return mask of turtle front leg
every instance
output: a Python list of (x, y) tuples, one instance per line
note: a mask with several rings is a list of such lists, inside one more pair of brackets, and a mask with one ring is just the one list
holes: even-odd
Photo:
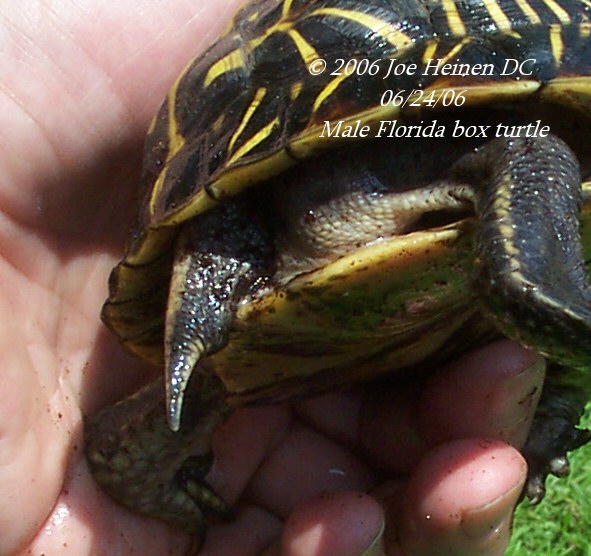
[(228, 408), (224, 402), (223, 389), (217, 378), (206, 374), (200, 374), (194, 377), (196, 389), (192, 390), (190, 402), (199, 408), (198, 414), (187, 415), (179, 431), (173, 432), (168, 425), (165, 401), (165, 390), (163, 380), (159, 379), (128, 398), (86, 420), (86, 452), (94, 478), (109, 495), (124, 505), (141, 513), (165, 520), (203, 537), (205, 518), (209, 516), (226, 517), (229, 513), (228, 505), (206, 485), (203, 479), (208, 472), (212, 462), (211, 437), (214, 430), (227, 416)]
[(534, 504), (543, 498), (545, 477), (549, 473), (562, 476), (568, 472), (567, 452), (580, 446), (590, 438), (590, 433), (576, 428), (586, 402), (591, 396), (591, 289), (582, 251), (579, 223), (582, 193), (579, 163), (569, 147), (556, 136), (544, 137), (497, 139), (462, 160), (456, 168), (458, 178), (474, 182), (476, 194), (476, 211), (479, 217), (479, 228), (477, 232), (476, 290), (485, 309), (504, 333), (546, 356), (551, 362), (543, 395), (524, 452), (529, 464), (529, 478), (525, 492)]

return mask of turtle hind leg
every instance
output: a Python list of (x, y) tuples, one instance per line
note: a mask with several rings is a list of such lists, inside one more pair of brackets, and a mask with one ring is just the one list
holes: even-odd
[(458, 178), (470, 181), (471, 172), (477, 199), (476, 210), (479, 217), (477, 236), (476, 277), (475, 289), (485, 310), (506, 335), (545, 355), (551, 362), (544, 390), (524, 452), (531, 468), (526, 493), (535, 503), (543, 497), (545, 477), (549, 473), (560, 475), (568, 471), (567, 452), (588, 440), (588, 433), (575, 428), (591, 393), (591, 290), (582, 252), (579, 222), (582, 194), (579, 163), (569, 147), (556, 136), (543, 137), (496, 139), (461, 161), (456, 168)]
[(189, 417), (192, 427), (183, 427), (177, 432), (170, 431), (166, 417), (163, 379), (158, 379), (135, 394), (89, 418), (85, 421), (86, 452), (94, 478), (109, 495), (124, 505), (141, 513), (170, 522), (203, 538), (205, 520), (212, 516), (223, 518), (229, 516), (229, 507), (199, 477), (205, 477), (212, 461), (210, 442), (213, 431), (227, 417), (228, 409), (223, 400), (222, 386), (217, 378), (200, 375), (199, 419)]

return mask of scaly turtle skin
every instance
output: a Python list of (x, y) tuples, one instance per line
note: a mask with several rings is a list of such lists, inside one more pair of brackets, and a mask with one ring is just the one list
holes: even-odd
[[(145, 200), (125, 257), (113, 271), (102, 319), (132, 352), (165, 368), (166, 377), (90, 420), (87, 425), (87, 452), (97, 481), (124, 504), (194, 531), (201, 529), (205, 516), (226, 513), (226, 505), (203, 482), (211, 461), (210, 438), (213, 429), (238, 405), (270, 402), (322, 392), (387, 373), (407, 373), (430, 358), (443, 359), (501, 333), (541, 352), (553, 365), (525, 451), (531, 469), (527, 495), (540, 500), (546, 474), (566, 471), (566, 452), (587, 440), (587, 434), (574, 428), (591, 391), (591, 291), (584, 261), (589, 260), (589, 139), (591, 107), (591, 4), (586, 0), (448, 0), (398, 2), (391, 0), (266, 0), (252, 3), (239, 11), (225, 36), (187, 68), (172, 88), (147, 136), (144, 171)], [(382, 121), (438, 126), (445, 138), (413, 137), (362, 141), (322, 136), (325, 126), (360, 122), (376, 133)], [(331, 62), (339, 58), (417, 64), (417, 72), (384, 78), (384, 72), (332, 74)], [(511, 137), (451, 137), (457, 123), (496, 130), (499, 124), (525, 126)], [(431, 62), (491, 66), (493, 74), (446, 76), (426, 70)], [(530, 75), (501, 75), (505, 62), (533, 60)], [(464, 100), (459, 107), (413, 102), (448, 92)], [(309, 65), (322, 57), (330, 69), (313, 77)], [(528, 134), (528, 123), (550, 126), (550, 134)], [(380, 103), (385, 91), (397, 92), (404, 103)]]

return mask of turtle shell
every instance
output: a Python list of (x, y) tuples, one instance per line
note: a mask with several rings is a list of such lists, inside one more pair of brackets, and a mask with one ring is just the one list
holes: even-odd
[[(374, 131), (382, 121), (412, 119), (469, 107), (550, 104), (591, 113), (591, 4), (586, 0), (258, 0), (238, 11), (226, 33), (203, 55), (191, 62), (174, 84), (149, 129), (145, 149), (143, 185), (144, 195), (141, 213), (124, 257), (111, 274), (109, 295), (102, 318), (130, 350), (155, 363), (162, 363), (163, 323), (174, 242), (181, 224), (313, 155), (353, 139), (323, 135), (326, 124), (337, 122), (367, 126)], [(286, 286), (287, 293), (277, 291), (237, 316), (247, 327), (269, 319), (301, 316), (301, 297), (312, 285), (353, 283), (351, 273), (336, 281), (340, 268), (352, 263), (360, 269), (376, 268), (377, 261), (398, 261), (388, 270), (392, 280), (383, 291), (399, 291), (434, 261), (442, 273), (451, 266), (462, 267), (462, 238), (469, 224), (456, 223), (442, 229), (419, 232), (378, 252), (367, 252)], [(418, 328), (411, 315), (420, 314), (420, 333), (434, 332), (432, 315), (441, 313), (444, 296), (448, 315), (466, 282), (449, 282), (424, 313), (425, 299), (433, 300), (433, 273), (421, 293), (399, 302), (405, 309), (396, 325), (408, 330)], [(337, 319), (333, 309), (316, 312), (316, 324), (310, 324), (308, 311), (300, 321), (309, 334), (301, 339), (312, 352), (316, 328), (323, 330), (323, 318)], [(401, 336), (409, 365), (424, 357), (424, 344)], [(470, 319), (464, 299), (460, 318), (440, 336), (440, 344)], [(258, 339), (282, 337), (262, 324), (254, 335)], [(223, 356), (231, 360), (240, 343), (233, 342)], [(235, 391), (245, 379), (246, 370), (233, 381)], [(445, 96), (461, 100), (461, 106), (443, 102)], [(396, 66), (408, 69), (398, 75), (386, 72)], [(333, 361), (356, 359), (354, 352)], [(522, 68), (509, 74), (507, 68)], [(273, 304), (272, 311), (260, 307)]]

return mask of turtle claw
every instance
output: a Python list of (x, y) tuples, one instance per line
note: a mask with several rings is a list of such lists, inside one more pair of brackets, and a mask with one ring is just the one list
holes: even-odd
[(570, 467), (568, 459), (566, 455), (562, 455), (552, 459), (545, 464), (541, 463), (537, 465), (532, 462), (528, 461), (529, 468), (527, 481), (524, 490), (524, 495), (528, 498), (530, 505), (534, 506), (538, 504), (542, 501), (546, 493), (545, 482), (547, 476), (551, 474), (557, 477), (562, 478), (568, 476), (570, 472)]
[(549, 462), (549, 472), (553, 475), (560, 478), (568, 476), (570, 472), (570, 467), (568, 459), (566, 455), (564, 456), (560, 456), (553, 459)]
[[(528, 467), (528, 477), (522, 496), (527, 497), (532, 505), (538, 504), (545, 496), (545, 484), (547, 475), (553, 475), (560, 478), (569, 475), (570, 469), (567, 453), (582, 446), (591, 440), (591, 430), (576, 428), (585, 407), (585, 401), (577, 390), (569, 387), (562, 387), (555, 384), (550, 385), (546, 384), (539, 403), (536, 414), (525, 445), (522, 450), (523, 455), (527, 461)], [(556, 380), (564, 369), (559, 366), (550, 367), (554, 372), (547, 377)]]
[(545, 483), (547, 475), (551, 475), (561, 478), (568, 476), (570, 472), (570, 467), (567, 452), (577, 449), (591, 440), (591, 431), (573, 428), (569, 431), (555, 437), (541, 431), (541, 427), (535, 427), (532, 431), (523, 452), (528, 464), (528, 477), (524, 489), (523, 496), (527, 497), (531, 505), (536, 505), (542, 501), (546, 492)]
[(205, 480), (205, 477), (209, 471), (213, 462), (213, 454), (211, 452), (203, 456), (194, 456), (187, 459), (179, 470), (177, 476), (177, 480), (181, 489), (190, 497), (206, 516), (216, 519), (229, 520), (232, 518), (232, 511), (228, 504), (218, 495), (211, 489)]

